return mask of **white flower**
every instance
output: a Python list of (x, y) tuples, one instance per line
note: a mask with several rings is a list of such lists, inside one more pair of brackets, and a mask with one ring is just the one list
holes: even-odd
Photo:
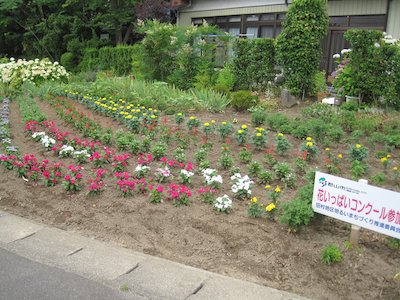
[(342, 56), (343, 55), (347, 53), (351, 52), (351, 49), (342, 49), (341, 52)]
[(334, 54), (333, 57), (335, 59), (339, 59), (341, 57), (340, 54)]
[(375, 42), (374, 45), (375, 48), (380, 48), (380, 44), (377, 42)]

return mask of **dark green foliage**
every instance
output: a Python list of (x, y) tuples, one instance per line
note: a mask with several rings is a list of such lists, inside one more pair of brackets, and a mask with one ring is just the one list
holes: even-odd
[(260, 126), (264, 124), (266, 120), (266, 114), (264, 110), (256, 109), (258, 110), (253, 111), (251, 115), (251, 121), (254, 126)]
[[(87, 47), (95, 47), (132, 42), (132, 33), (135, 10), (135, 0), (104, 1), (100, 0), (84, 1), (57, 0), (33, 1), (9, 1), (1, 0), (0, 5), (0, 56), (4, 55), (16, 57), (37, 58), (47, 57), (53, 61), (59, 61), (63, 53), (70, 52), (75, 56), (79, 58), (83, 49)], [(99, 34), (108, 32), (110, 39), (102, 41), (98, 40)], [(73, 49), (69, 46), (71, 42), (80, 46)]]
[[(353, 29), (346, 31), (345, 36), (347, 41), (349, 41), (352, 51), (350, 53), (350, 62), (346, 67), (351, 71), (349, 80), (350, 84), (346, 85), (345, 90), (348, 85), (350, 89), (344, 93), (351, 96), (360, 96), (361, 102), (366, 101), (370, 101), (377, 98), (383, 88), (383, 81), (381, 78), (384, 72), (384, 65), (382, 64), (380, 55), (376, 55), (376, 51), (381, 51), (373, 45), (379, 42), (382, 36), (382, 32), (375, 30), (368, 30)], [(338, 76), (338, 81), (341, 81), (341, 76)], [(341, 85), (335, 81), (335, 86)]]
[(67, 52), (61, 55), (60, 61), (61, 65), (65, 67), (67, 71), (72, 72), (76, 71), (78, 66), (78, 62), (79, 58), (75, 56), (74, 55), (74, 54), (70, 52)]
[(285, 84), (291, 93), (298, 96), (308, 95), (312, 93), (315, 74), (318, 72), (321, 55), (321, 39), (325, 36), (328, 24), (327, 3), (323, 0), (294, 0), (288, 11), (283, 30), (277, 39), (277, 56), (278, 62), (282, 65), (285, 76)]
[(309, 183), (301, 188), (300, 189), (295, 199), (289, 202), (283, 202), (281, 206), (281, 212), (280, 223), (286, 224), (292, 231), (297, 231), (300, 227), (304, 225), (308, 225), (314, 216), (314, 212), (311, 205), (312, 201), (313, 189), (313, 184)]
[(266, 122), (267, 124), (272, 130), (281, 132), (281, 127), (290, 124), (290, 118), (285, 115), (281, 113), (273, 113), (275, 114), (271, 114), (267, 115)]
[(232, 99), (231, 104), (234, 109), (238, 111), (243, 111), (248, 109), (258, 104), (258, 100), (259, 101), (257, 96), (253, 96), (250, 91), (240, 91), (232, 93)]
[(233, 72), (236, 80), (235, 85), (237, 89), (250, 89), (253, 85), (258, 89), (263, 89), (267, 86), (268, 82), (274, 78), (275, 52), (274, 40), (270, 39), (262, 39), (238, 39), (234, 46), (235, 57), (233, 61)]
[(114, 72), (116, 76), (128, 75), (131, 71), (132, 59), (133, 55), (134, 47), (130, 46), (118, 46), (116, 47), (104, 47), (99, 49), (99, 53), (98, 60), (100, 62), (100, 66), (102, 70), (110, 70)]
[(80, 70), (83, 71), (87, 71), (100, 70), (99, 52), (98, 49), (94, 48), (88, 48), (83, 51), (83, 56), (80, 63)]
[(400, 48), (397, 46), (391, 46), (385, 45), (382, 50), (383, 56), (385, 60), (386, 64), (386, 71), (385, 76), (381, 77), (384, 81), (384, 90), (383, 94), (385, 101), (389, 106), (393, 107), (397, 110), (400, 110)]

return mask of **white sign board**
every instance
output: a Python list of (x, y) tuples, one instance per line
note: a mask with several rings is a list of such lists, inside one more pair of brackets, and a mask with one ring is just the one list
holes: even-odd
[(372, 186), (366, 184), (338, 177), (320, 172), (316, 172), (312, 205), (314, 211), (349, 223), (375, 231), (395, 238), (400, 239), (400, 193), (395, 192)]

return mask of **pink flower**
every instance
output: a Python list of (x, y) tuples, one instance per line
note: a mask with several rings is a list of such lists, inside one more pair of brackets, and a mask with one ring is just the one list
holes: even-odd
[(76, 174), (76, 179), (79, 180), (81, 179), (83, 175), (81, 173), (77, 173), (79, 174)]
[(64, 180), (69, 181), (70, 180), (70, 176), (68, 175), (67, 174), (64, 178)]
[(163, 191), (163, 186), (158, 186), (156, 190), (157, 192), (162, 193)]

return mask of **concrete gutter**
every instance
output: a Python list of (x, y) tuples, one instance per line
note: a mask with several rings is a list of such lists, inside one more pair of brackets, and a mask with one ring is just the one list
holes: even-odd
[(0, 211), (0, 247), (25, 258), (50, 266), (62, 269), (119, 290), (123, 286), (127, 296), (131, 295), (133, 299), (139, 295), (149, 299), (227, 299), (231, 300), (256, 299), (284, 300), (293, 299), (307, 299), (297, 295), (249, 282), (232, 278), (141, 253), (126, 249), (115, 244), (95, 240), (76, 233), (64, 231), (41, 224), (4, 212)]

